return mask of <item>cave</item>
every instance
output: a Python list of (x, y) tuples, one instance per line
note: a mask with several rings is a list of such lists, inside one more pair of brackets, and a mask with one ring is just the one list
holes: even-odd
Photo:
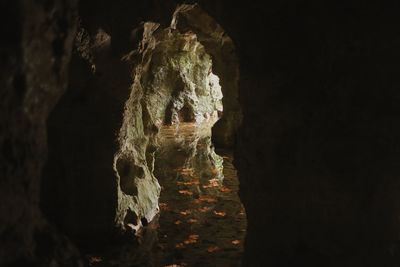
[(361, 267), (400, 267), (400, 152), (399, 67), (398, 2), (369, 3), (351, 0), (345, 2), (297, 1), (155, 0), (39, 1), (5, 0), (0, 3), (2, 40), (0, 46), (0, 266), (149, 266), (178, 267), (182, 266)]
[[(99, 27), (92, 32), (84, 26), (85, 17), (80, 17), (71, 58), (68, 89), (51, 111), (47, 123), (48, 159), (43, 169), (40, 206), (45, 216), (77, 245), (89, 264), (96, 266), (92, 259), (101, 259), (100, 266), (115, 261), (122, 265), (136, 264), (146, 266), (149, 257), (155, 265), (207, 265), (218, 260), (224, 265), (240, 264), (246, 225), (245, 212), (238, 196), (237, 175), (232, 163), (233, 157), (232, 148), (237, 129), (241, 122), (241, 111), (238, 99), (239, 66), (233, 42), (219, 24), (198, 5), (183, 4), (176, 7), (167, 26), (149, 21), (140, 23), (130, 34), (131, 40), (122, 40), (131, 44), (130, 50), (120, 55), (113, 52), (115, 39), (109, 29)], [(130, 248), (136, 253), (116, 253), (117, 247), (126, 252)], [(223, 155), (216, 153), (215, 143)], [(156, 246), (160, 247), (158, 254), (153, 252)], [(130, 240), (120, 244), (117, 239)]]

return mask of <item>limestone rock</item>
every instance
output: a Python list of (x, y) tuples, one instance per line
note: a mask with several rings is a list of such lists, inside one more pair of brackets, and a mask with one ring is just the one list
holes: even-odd
[[(160, 25), (153, 23), (145, 23), (143, 37), (140, 48), (136, 53), (139, 60), (134, 73), (135, 77), (130, 97), (125, 106), (124, 119), (119, 136), (120, 149), (115, 157), (114, 166), (118, 179), (118, 207), (116, 221), (123, 229), (130, 229), (138, 230), (142, 224), (141, 217), (150, 222), (158, 211), (158, 199), (160, 192), (160, 187), (153, 173), (154, 155), (157, 144), (156, 138), (160, 127), (164, 124), (178, 124), (182, 122), (194, 122), (198, 123), (218, 117), (218, 112), (222, 112), (222, 93), (218, 77), (212, 73), (212, 60), (203, 47), (197, 40), (196, 35), (191, 33), (181, 34), (177, 31), (169, 28), (161, 29)], [(218, 156), (210, 150), (208, 154), (217, 160)], [(207, 145), (211, 146), (211, 139)]]
[(242, 113), (238, 99), (239, 87), (239, 62), (236, 53), (235, 45), (231, 38), (227, 35), (222, 27), (197, 4), (189, 5), (183, 4), (178, 6), (174, 13), (170, 28), (178, 30), (181, 33), (192, 33), (196, 34), (198, 41), (203, 45), (206, 52), (211, 56), (213, 64), (213, 71), (220, 79), (220, 84), (222, 88), (223, 98), (222, 100), (224, 108), (222, 117), (213, 128), (213, 142), (217, 145), (223, 147), (233, 147), (235, 140), (235, 136), (242, 119)]
[(39, 191), (42, 168), (47, 156), (46, 129), (46, 118), (59, 98), (65, 91), (68, 78), (68, 70), (76, 24), (76, 1), (60, 1), (56, 0), (45, 3), (36, 1), (1, 1), (0, 6), (2, 16), (0, 24), (2, 35), (0, 50), (1, 60), (0, 73), (0, 173), (0, 194), (1, 198), (0, 213), (0, 265), (27, 266), (31, 264), (44, 264), (52, 262), (52, 266), (79, 266), (79, 254), (68, 240), (46, 222), (39, 208)]

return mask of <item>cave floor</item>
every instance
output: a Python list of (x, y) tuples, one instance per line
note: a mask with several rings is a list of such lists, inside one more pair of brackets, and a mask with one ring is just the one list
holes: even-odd
[[(160, 147), (156, 156), (154, 172), (162, 188), (160, 199), (160, 214), (143, 231), (139, 246), (134, 246), (114, 249), (105, 255), (89, 256), (90, 266), (156, 266), (181, 267), (185, 266), (220, 267), (240, 266), (246, 229), (246, 214), (238, 196), (239, 183), (236, 172), (232, 162), (233, 156), (231, 151), (219, 150), (216, 155), (211, 147), (211, 125), (204, 124), (198, 127), (193, 124), (185, 123), (178, 128), (171, 126), (166, 126), (161, 129), (159, 143)], [(223, 180), (221, 173), (223, 163)]]
[(159, 238), (160, 246), (163, 251), (162, 266), (170, 266), (174, 264), (178, 266), (239, 266), (243, 251), (243, 245), (246, 228), (246, 216), (241, 203), (237, 195), (238, 183), (236, 172), (232, 164), (232, 154), (228, 151), (217, 151), (224, 159), (224, 179), (220, 185), (213, 180), (207, 185), (202, 185), (209, 188), (202, 189), (202, 194), (198, 194), (197, 178), (193, 178), (191, 182), (183, 184), (177, 181), (177, 186), (170, 184), (164, 187), (164, 191), (161, 197), (161, 206)]
[[(232, 163), (233, 157), (231, 151), (216, 151), (223, 159), (223, 181), (219, 176), (217, 168), (213, 163), (213, 151), (209, 150), (211, 143), (211, 126), (207, 124), (197, 127), (192, 124), (184, 124), (178, 130), (171, 127), (164, 127), (161, 131), (161, 150), (156, 161), (156, 175), (159, 179), (162, 189), (160, 204), (159, 233), (159, 246), (162, 251), (162, 266), (239, 266), (242, 255), (246, 224), (245, 212), (238, 196), (238, 181), (236, 171)], [(157, 166), (157, 162), (162, 162), (161, 166)]]

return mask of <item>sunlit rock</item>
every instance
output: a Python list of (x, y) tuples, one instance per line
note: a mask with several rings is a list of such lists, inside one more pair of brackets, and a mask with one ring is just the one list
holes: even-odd
[(210, 55), (206, 53), (203, 45), (197, 40), (197, 36), (192, 33), (181, 34), (177, 31), (169, 28), (165, 29), (161, 29), (157, 24), (147, 22), (144, 26), (144, 37), (141, 46), (140, 52), (142, 56), (140, 66), (137, 70), (136, 75), (141, 75), (141, 85), (144, 90), (144, 97), (148, 104), (150, 110), (155, 111), (149, 115), (155, 121), (176, 124), (182, 121), (189, 122), (193, 121), (200, 122), (209, 117), (216, 116), (218, 111), (222, 112), (222, 94), (218, 77), (212, 73), (212, 61)]
[(238, 128), (242, 120), (242, 113), (238, 99), (239, 93), (239, 62), (236, 53), (235, 45), (231, 38), (226, 33), (222, 27), (197, 4), (192, 5), (184, 4), (178, 6), (174, 12), (170, 28), (175, 29), (181, 33), (195, 33), (198, 41), (203, 45), (206, 52), (212, 57), (213, 65), (213, 73), (219, 77), (222, 91), (224, 96), (222, 100), (224, 109), (222, 118), (214, 125), (212, 137), (215, 144), (221, 147), (232, 147), (235, 142), (235, 136)]
[[(215, 121), (222, 111), (222, 94), (219, 79), (212, 71), (212, 60), (198, 40), (195, 34), (191, 33), (182, 34), (175, 30), (169, 28), (161, 29), (159, 25), (154, 23), (145, 23), (143, 37), (139, 50), (125, 58), (130, 59), (132, 55), (136, 54), (138, 64), (136, 65), (134, 73), (134, 82), (131, 88), (131, 94), (125, 107), (123, 124), (118, 137), (120, 148), (115, 157), (114, 168), (116, 172), (118, 185), (118, 207), (116, 217), (116, 223), (124, 229), (132, 228), (138, 230), (142, 224), (140, 217), (150, 222), (158, 211), (158, 199), (160, 192), (160, 186), (153, 174), (154, 154), (157, 145), (156, 138), (160, 127), (165, 124), (179, 125), (183, 122), (189, 122), (200, 123), (204, 121)], [(203, 157), (207, 158), (206, 162), (213, 165), (222, 178), (222, 160), (214, 151), (211, 144), (211, 131), (203, 139), (205, 149)], [(134, 221), (126, 220), (128, 212), (134, 212)], [(197, 155), (197, 143), (193, 143), (192, 148)]]

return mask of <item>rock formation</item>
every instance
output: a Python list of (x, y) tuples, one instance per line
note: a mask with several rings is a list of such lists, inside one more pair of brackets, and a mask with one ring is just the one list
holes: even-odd
[[(164, 28), (156, 23), (145, 23), (135, 31), (134, 39), (142, 39), (136, 49), (120, 55), (120, 37), (101, 28), (91, 32), (81, 25), (77, 33), (74, 53), (71, 64), (71, 76), (68, 90), (49, 118), (49, 160), (46, 166), (43, 182), (42, 207), (48, 217), (53, 222), (83, 247), (104, 243), (115, 231), (115, 227), (128, 232), (135, 232), (154, 218), (158, 211), (158, 198), (161, 190), (154, 174), (154, 153), (157, 148), (157, 135), (160, 127), (164, 124), (173, 124), (177, 125), (181, 122), (200, 122), (215, 120), (224, 112), (223, 118), (229, 115), (233, 105), (228, 104), (228, 111), (222, 111), (222, 90), (218, 76), (213, 73), (213, 55), (208, 54), (206, 47), (198, 40), (197, 34), (189, 30), (177, 30), (177, 20), (175, 17), (173, 27)], [(208, 141), (210, 155), (216, 165), (222, 166), (220, 160), (211, 147), (211, 140)], [(222, 32), (216, 37), (210, 36), (205, 44), (221, 41)], [(222, 72), (226, 84), (227, 78), (226, 73)]]
[(179, 30), (181, 33), (192, 32), (196, 34), (198, 40), (204, 47), (207, 53), (211, 56), (213, 64), (213, 72), (219, 77), (223, 95), (223, 103), (224, 109), (222, 118), (216, 124), (213, 129), (213, 141), (217, 146), (224, 147), (233, 147), (235, 140), (235, 135), (242, 119), (241, 109), (239, 103), (239, 65), (234, 43), (221, 26), (197, 4), (191, 5), (182, 4), (178, 6), (175, 11), (172, 19), (171, 28)]
[[(191, 33), (182, 34), (171, 28), (162, 29), (159, 24), (151, 23), (144, 23), (143, 39), (138, 51), (133, 51), (127, 58), (138, 62), (134, 73), (135, 80), (131, 88), (132, 92), (125, 108), (124, 119), (119, 138), (120, 149), (115, 158), (115, 167), (117, 172), (119, 185), (117, 219), (117, 223), (123, 227), (129, 226), (136, 229), (141, 226), (141, 217), (150, 222), (158, 210), (158, 200), (160, 189), (154, 173), (154, 153), (157, 148), (156, 138), (160, 127), (165, 124), (175, 124), (178, 128), (180, 122), (191, 122), (200, 123), (205, 120), (216, 119), (222, 110), (222, 95), (218, 77), (212, 73), (212, 62), (210, 57), (205, 51), (203, 46), (198, 42), (195, 34)], [(135, 222), (125, 220), (128, 213), (134, 214)]]
[(2, 34), (0, 88), (0, 148), (0, 193), (1, 197), (0, 214), (0, 265), (26, 266), (38, 261), (45, 265), (60, 266), (79, 266), (79, 254), (69, 241), (45, 220), (39, 208), (40, 179), (43, 165), (47, 159), (46, 120), (49, 113), (66, 88), (71, 51), (76, 27), (76, 1), (52, 1), (44, 3), (29, 1), (2, 1), (0, 7), (3, 12), (0, 24)]

